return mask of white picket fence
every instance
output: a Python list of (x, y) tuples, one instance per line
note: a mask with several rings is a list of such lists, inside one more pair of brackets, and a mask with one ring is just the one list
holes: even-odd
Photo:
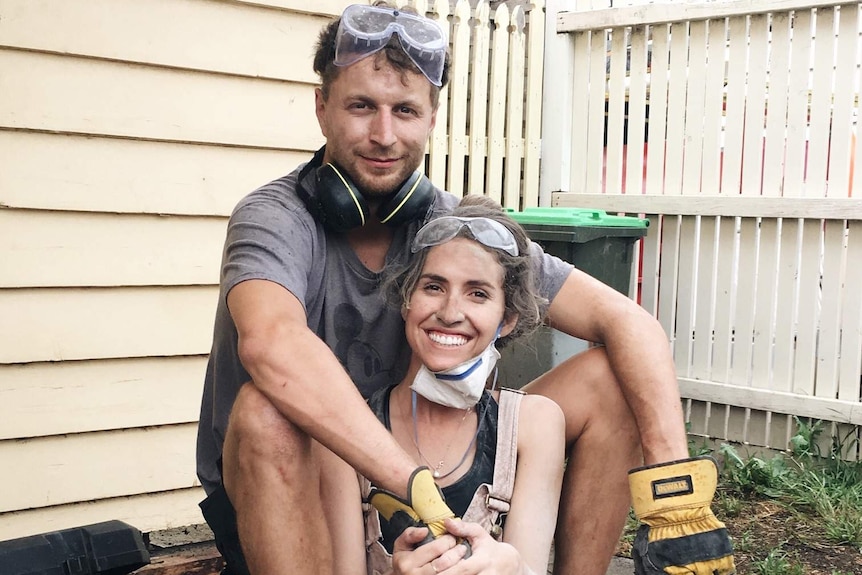
[(529, 4), (499, 4), (492, 10), (488, 1), (480, 1), (473, 10), (469, 0), (458, 0), (451, 12), (449, 0), (407, 2), (418, 11), (449, 25), (451, 47), (451, 71), (449, 84), (442, 92), (436, 127), (431, 137), (427, 170), (430, 179), (457, 195), (484, 193), (501, 202), (504, 206), (517, 209), (539, 205), (539, 164), (541, 148), (541, 116), (545, 19), (543, 0), (538, 0)]
[[(598, 208), (649, 217), (650, 229), (643, 248), (641, 303), (659, 318), (670, 337), (691, 432), (711, 438), (784, 449), (795, 428), (792, 416), (835, 422), (832, 432), (857, 437), (862, 414), (862, 178), (854, 176), (854, 165), (862, 165), (862, 146), (855, 146), (862, 54), (859, 2), (779, 0), (770, 2), (741, 1), (655, 4), (596, 9), (593, 2), (558, 3), (552, 16), (566, 39), (548, 47), (547, 70), (559, 64), (567, 70), (565, 102), (572, 117), (554, 132), (546, 121), (543, 148), (563, 159), (549, 177), (554, 205)], [(858, 457), (858, 444), (846, 441), (850, 457)]]

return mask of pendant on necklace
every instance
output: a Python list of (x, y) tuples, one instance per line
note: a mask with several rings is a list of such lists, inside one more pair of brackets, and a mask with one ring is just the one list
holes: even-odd
[(437, 464), (437, 468), (436, 466), (431, 474), (434, 478), (435, 479), (437, 479), (441, 477), (440, 472), (441, 469), (443, 469), (443, 464), (447, 462), (443, 461)]

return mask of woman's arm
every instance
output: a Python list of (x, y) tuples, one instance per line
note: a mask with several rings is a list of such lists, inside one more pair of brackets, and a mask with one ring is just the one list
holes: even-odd
[(676, 374), (667, 335), (658, 321), (634, 301), (581, 271), (574, 269), (550, 305), (548, 319), (549, 325), (567, 334), (604, 345), (614, 374), (637, 422), (645, 463), (652, 464), (688, 458), (688, 450)]
[(564, 469), (565, 447), (565, 421), (562, 411), (556, 403), (543, 396), (527, 396), (523, 397), (519, 417), (518, 454), (514, 490), (502, 540), (517, 549), (524, 563), (535, 573), (546, 573), (556, 522)]
[(495, 541), (479, 524), (447, 519), (445, 524), (449, 533), (466, 539), (471, 543), (473, 554), (469, 559), (459, 562), (444, 571), (438, 563), (433, 564), (442, 575), (541, 575), (547, 572), (551, 543), (555, 529), (564, 465), (564, 416), (557, 404), (543, 396), (525, 396), (522, 400), (519, 417), (518, 454), (514, 490), (502, 542)]

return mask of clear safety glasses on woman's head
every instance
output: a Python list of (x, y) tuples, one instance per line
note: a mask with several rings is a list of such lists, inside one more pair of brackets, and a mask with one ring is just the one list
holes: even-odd
[(463, 227), (467, 227), (474, 239), (487, 247), (501, 250), (513, 256), (519, 255), (517, 243), (511, 231), (498, 221), (483, 217), (471, 217), (443, 216), (430, 221), (419, 230), (411, 246), (411, 251), (415, 253), (422, 249), (439, 245), (456, 237)]
[(424, 17), (381, 6), (351, 5), (343, 11), (337, 32), (334, 64), (338, 66), (348, 66), (359, 60), (377, 52), (385, 47), (393, 33), (397, 33), (402, 47), (405, 52), (433, 85), (441, 86), (446, 51), (448, 44), (448, 34), (434, 21)]

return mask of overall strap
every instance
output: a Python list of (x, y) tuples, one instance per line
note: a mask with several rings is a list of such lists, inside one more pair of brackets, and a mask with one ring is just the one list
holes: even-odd
[(519, 409), (524, 392), (503, 387), (500, 391), (496, 456), (495, 460), (493, 481), (488, 498), (488, 507), (501, 513), (506, 513), (509, 509), (514, 487), (517, 458)]
[(376, 511), (369, 502), (369, 497), (372, 486), (370, 480), (357, 472), (357, 476), (360, 484), (360, 488), (362, 504), (362, 508), (365, 525), (365, 529), (366, 547), (379, 540), (382, 536), (378, 513)]
[(523, 392), (504, 388), (500, 390), (498, 414), (497, 444), (492, 485), (485, 483), (478, 487), (468, 508), (463, 517), (465, 521), (478, 523), (495, 538), (499, 539), (502, 534), (499, 521), (500, 515), (509, 512), (514, 485), (517, 460), (518, 430), (519, 411)]

